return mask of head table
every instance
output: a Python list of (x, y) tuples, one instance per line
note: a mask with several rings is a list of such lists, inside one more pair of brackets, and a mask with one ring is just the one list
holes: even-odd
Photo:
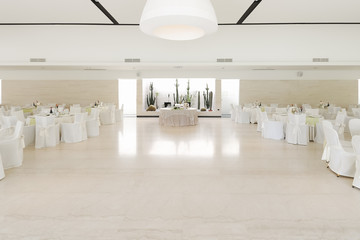
[(182, 109), (162, 108), (161, 108), (159, 112), (159, 122), (161, 126), (173, 126), (171, 127), (188, 126), (197, 125), (198, 123), (198, 114), (197, 109), (194, 108)]

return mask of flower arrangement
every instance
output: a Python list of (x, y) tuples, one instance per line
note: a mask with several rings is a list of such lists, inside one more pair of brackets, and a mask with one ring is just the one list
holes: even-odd
[(330, 103), (329, 102), (325, 103), (322, 101), (320, 101), (319, 108), (324, 108), (322, 109), (329, 107), (330, 105)]
[(33, 105), (36, 109), (39, 105), (40, 107), (40, 103), (37, 99), (34, 103), (33, 101)]

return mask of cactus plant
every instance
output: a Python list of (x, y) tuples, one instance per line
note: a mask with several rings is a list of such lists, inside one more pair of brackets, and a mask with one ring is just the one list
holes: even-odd
[(190, 107), (191, 105), (192, 97), (189, 90), (190, 90), (190, 82), (188, 79), (187, 88), (187, 93), (185, 97), (185, 102), (189, 103)]
[(200, 110), (200, 91), (198, 91), (198, 105), (197, 109)]
[(209, 107), (208, 105), (209, 111), (212, 111), (213, 95), (213, 92), (211, 91), (210, 90), (209, 97)]
[(156, 99), (156, 97), (153, 92), (153, 84), (151, 81), (149, 89), (150, 90), (150, 94), (151, 95), (147, 94), (147, 105), (148, 107), (152, 105), (155, 105)]
[(180, 100), (179, 99), (178, 86), (179, 88), (178, 79), (176, 79), (176, 85), (175, 83), (176, 91), (176, 97), (175, 98), (176, 102), (174, 103), (179, 104)]
[(203, 92), (204, 102), (204, 108), (209, 109), (211, 112), (212, 110), (213, 94), (213, 93), (211, 90), (209, 93), (209, 88), (207, 83), (205, 90), (207, 91), (205, 92), (207, 93)]

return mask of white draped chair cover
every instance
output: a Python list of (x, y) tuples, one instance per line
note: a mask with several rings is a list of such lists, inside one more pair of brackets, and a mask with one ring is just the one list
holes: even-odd
[(123, 105), (122, 103), (121, 108), (115, 110), (115, 118), (116, 122), (121, 122), (123, 118), (124, 103)]
[(55, 117), (53, 116), (35, 116), (36, 122), (35, 146), (35, 148), (53, 147), (59, 144), (60, 137), (59, 130), (59, 124), (55, 124)]
[(269, 120), (267, 114), (267, 113), (265, 110), (264, 112), (260, 111), (261, 118), (262, 132), (262, 136), (267, 139), (282, 140), (284, 139), (284, 134), (283, 129), (284, 127), (282, 122), (280, 121)]
[(107, 105), (101, 110), (100, 114), (100, 118), (101, 124), (105, 125), (114, 124), (116, 122), (115, 115), (115, 105)]
[(83, 141), (87, 139), (87, 133), (86, 126), (87, 112), (83, 113), (76, 113), (74, 123), (61, 123), (61, 141), (67, 143), (72, 143), (79, 142)]
[(231, 108), (230, 112), (231, 116), (231, 120), (234, 121), (236, 120), (236, 113), (237, 115), (236, 110), (234, 104), (230, 104)]
[(236, 122), (239, 123), (250, 123), (250, 113), (248, 112), (243, 111), (243, 110), (240, 106), (236, 112)]
[(319, 109), (317, 108), (311, 109), (313, 108), (307, 108), (306, 107), (305, 112), (307, 115), (311, 115), (315, 116), (319, 115)]
[(25, 122), (25, 119), (23, 110), (19, 110), (15, 111), (11, 111), (10, 115), (13, 116), (15, 116), (19, 122), (20, 121)]
[(352, 186), (358, 188), (360, 188), (360, 135), (358, 135), (352, 137), (352, 144), (354, 151), (356, 155), (356, 165), (355, 163), (356, 169), (354, 177)]
[(14, 133), (10, 136), (2, 139), (0, 141), (0, 153), (2, 160), (3, 168), (6, 169), (17, 167), (21, 166), (23, 161), (23, 153), (24, 143), (23, 134), (22, 136), (23, 131), (24, 123), (20, 121), (17, 121), (17, 122)]
[(88, 137), (92, 137), (99, 136), (99, 124), (100, 126), (99, 119), (99, 109), (97, 108), (91, 108), (90, 116), (88, 116), (86, 123), (87, 135)]
[(76, 106), (72, 105), (74, 106), (70, 106), (70, 114), (72, 114), (81, 113), (81, 107), (80, 106)]
[(349, 122), (349, 128), (351, 136), (354, 137), (356, 135), (360, 135), (360, 119), (351, 119)]
[(5, 178), (5, 174), (2, 161), (1, 154), (0, 155), (0, 180), (4, 178)]
[(360, 118), (360, 108), (352, 108), (352, 112), (354, 117)]
[(338, 133), (332, 128), (324, 126), (324, 131), (327, 143), (330, 149), (330, 155), (329, 168), (339, 176), (354, 177), (356, 168), (355, 165), (356, 160), (356, 156), (352, 147), (350, 148), (344, 148), (341, 143), (339, 139)]
[(288, 122), (286, 128), (286, 139), (288, 143), (294, 144), (307, 145), (309, 141), (309, 132), (308, 127), (306, 124), (306, 115), (304, 114), (295, 114), (289, 113), (288, 116)]
[(334, 129), (337, 131), (338, 135), (343, 135), (344, 133), (345, 128), (345, 124), (346, 114), (345, 114), (342, 112), (338, 111), (336, 117), (334, 125)]
[(6, 129), (4, 128), (8, 128), (15, 127), (17, 123), (17, 121), (18, 121), (16, 116), (2, 116), (2, 119), (1, 128)]
[(330, 145), (328, 141), (328, 136), (326, 136), (326, 133), (324, 129), (327, 127), (328, 128), (333, 129), (333, 127), (332, 123), (328, 120), (323, 120), (321, 126), (322, 124), (322, 129), (324, 136), (324, 148), (322, 156), (322, 160), (329, 162), (330, 160)]

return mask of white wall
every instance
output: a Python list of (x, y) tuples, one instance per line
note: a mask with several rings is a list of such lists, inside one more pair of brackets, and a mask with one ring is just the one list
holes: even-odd
[(358, 81), (331, 81), (327, 80), (319, 81), (288, 81), (284, 80), (264, 81), (242, 80), (240, 82), (240, 104), (257, 102), (258, 101), (266, 104), (277, 103), (284, 105), (293, 104), (299, 104), (308, 103), (315, 107), (319, 104), (320, 101), (328, 101), (339, 106), (346, 107), (350, 104), (357, 104), (358, 94)]
[(86, 81), (76, 80), (70, 81), (52, 80), (54, 81), (38, 80), (25, 81), (19, 80), (2, 80), (2, 104), (17, 105), (21, 105), (30, 104), (37, 100), (44, 104), (49, 103), (63, 103), (70, 104), (77, 103), (86, 106), (91, 104), (98, 100), (105, 103), (110, 102), (117, 104), (118, 100), (118, 84), (117, 80), (111, 81)]
[(50, 63), (96, 63), (105, 62), (112, 63), (123, 62), (124, 58), (141, 58), (143, 62), (203, 62), (214, 63), (218, 57), (234, 58), (235, 62), (275, 62), (310, 63), (313, 57), (328, 57), (333, 62), (360, 62), (359, 50), (360, 25), (281, 25), (279, 26), (220, 26), (219, 31), (215, 34), (193, 41), (170, 41), (158, 39), (145, 35), (136, 27), (106, 26), (1, 26), (0, 62), (7, 63), (28, 63), (29, 57), (46, 57)]

